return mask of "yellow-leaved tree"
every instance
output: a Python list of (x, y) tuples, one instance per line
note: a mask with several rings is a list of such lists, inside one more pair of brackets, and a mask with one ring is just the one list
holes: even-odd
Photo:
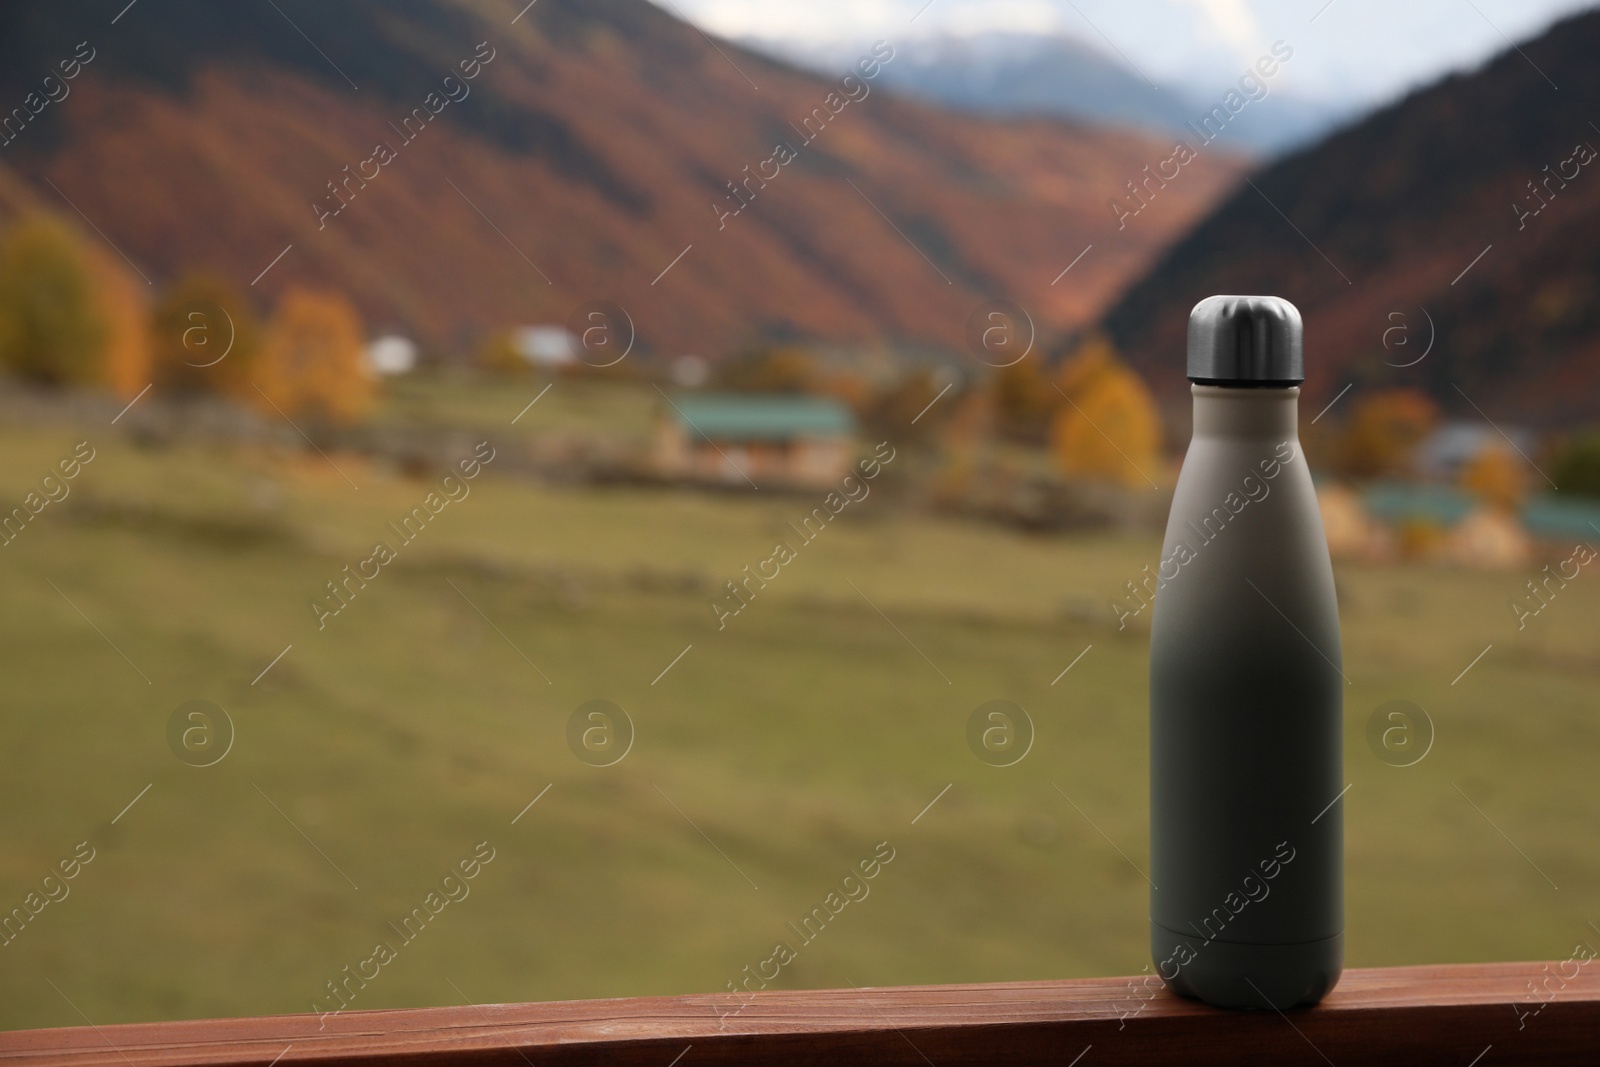
[(286, 293), (269, 322), (251, 382), (257, 405), (287, 413), (306, 412), (333, 422), (353, 422), (371, 403), (375, 383), (364, 362), (364, 329), (355, 308), (341, 295), (295, 288)]
[(76, 233), (58, 220), (41, 215), (26, 218), (14, 227), (0, 248), (0, 365), (21, 378), (48, 385), (88, 384), (100, 378), (108, 327), (96, 298), (96, 287), (87, 252)]
[(24, 218), (7, 237), (0, 252), (0, 365), (22, 378), (49, 385), (108, 385), (120, 396), (131, 399), (149, 385), (148, 304), (144, 285), (107, 250), (86, 241), (75, 227), (55, 217), (41, 214)]
[(1119, 359), (1108, 339), (1097, 333), (1086, 337), (1065, 363), (1055, 383), (1063, 396), (1052, 421), (1051, 448), (1058, 467), (1067, 476), (1109, 482), (1129, 487), (1147, 487), (1160, 468), (1161, 420), (1153, 399), (1140, 377)]

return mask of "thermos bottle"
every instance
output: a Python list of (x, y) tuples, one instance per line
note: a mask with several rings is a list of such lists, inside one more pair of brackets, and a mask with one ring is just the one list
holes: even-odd
[(1150, 679), (1152, 947), (1158, 974), (1174, 991), (1222, 1007), (1283, 1009), (1317, 1002), (1335, 985), (1341, 973), (1343, 944), (1341, 727), (1344, 678), (1334, 580), (1313, 484), (1298, 437), (1297, 408), (1303, 373), (1302, 322), (1295, 306), (1276, 297), (1213, 296), (1195, 306), (1189, 320), (1187, 354), (1193, 404), (1193, 434), (1177, 484), (1159, 565), (1154, 576)]

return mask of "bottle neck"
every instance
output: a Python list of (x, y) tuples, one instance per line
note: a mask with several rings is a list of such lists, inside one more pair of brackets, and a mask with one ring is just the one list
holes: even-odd
[(1238, 439), (1272, 438), (1280, 440), (1298, 440), (1298, 400), (1301, 387), (1226, 387), (1194, 384), (1190, 386), (1193, 399), (1193, 432), (1195, 437)]

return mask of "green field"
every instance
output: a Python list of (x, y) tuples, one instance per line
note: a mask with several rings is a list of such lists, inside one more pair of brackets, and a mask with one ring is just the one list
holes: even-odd
[[(884, 492), (852, 506), (719, 633), (709, 601), (817, 501), (802, 495), (538, 487), (487, 469), (320, 632), (308, 602), (436, 486), (336, 454), (355, 489), (318, 457), (196, 446), (138, 447), (112, 427), (46, 423), (0, 429), (0, 502), (9, 509), (85, 436), (98, 450), (64, 502), (50, 505), (0, 552), (5, 700), (0, 726), (0, 908), (15, 908), (85, 839), (95, 858), (0, 951), (0, 1028), (306, 1011), (347, 964), (353, 968), (482, 840), (496, 858), (352, 999), (356, 1008), (715, 991), (754, 966), (881, 840), (896, 852), (871, 885), (785, 967), (775, 986), (856, 986), (1136, 973), (1145, 963), (1146, 640), (1117, 630), (1106, 602), (1156, 554), (1155, 538), (1041, 537), (903, 510)], [(1529, 576), (1397, 567), (1340, 567), (1347, 701), (1348, 952), (1351, 965), (1566, 957), (1600, 916), (1594, 763), (1600, 755), (1600, 577), (1588, 569), (1520, 634), (1507, 601)], [(1367, 716), (1394, 697), (1421, 703), (1438, 727), (1433, 751), (1411, 768), (1388, 767), (1366, 748)], [(1037, 727), (1036, 744), (1017, 766), (990, 768), (966, 748), (967, 715), (997, 697), (1024, 705)], [(595, 697), (622, 705), (637, 728), (632, 751), (610, 768), (583, 764), (566, 744), (568, 715)], [(206, 769), (185, 765), (167, 747), (168, 716), (192, 698), (221, 704), (237, 731), (228, 756)], [(503, 432), (526, 398), (512, 390), (492, 403), (463, 393), (453, 421), (484, 426), (493, 441), (584, 421), (554, 394)], [(648, 426), (648, 406), (590, 399), (601, 413)]]

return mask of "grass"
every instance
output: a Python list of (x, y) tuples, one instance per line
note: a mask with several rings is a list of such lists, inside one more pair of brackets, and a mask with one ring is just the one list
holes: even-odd
[[(405, 426), (421, 424), (475, 428), (498, 435), (511, 434), (603, 431), (635, 442), (649, 438), (660, 395), (647, 385), (575, 376), (564, 377), (559, 388), (543, 394), (550, 379), (530, 374), (505, 378), (487, 389), (481, 378), (445, 371), (431, 371), (389, 380), (374, 419), (375, 423)], [(537, 408), (525, 407), (537, 398)], [(516, 417), (515, 428), (507, 425)]]
[[(0, 723), (0, 908), (13, 908), (82, 840), (96, 857), (0, 954), (0, 1027), (192, 1017), (306, 1011), (348, 963), (352, 968), (482, 840), (496, 857), (352, 1002), (358, 1008), (722, 990), (787, 940), (800, 949), (776, 985), (812, 987), (1132, 974), (1146, 963), (1146, 643), (1104, 605), (1158, 550), (1153, 538), (1044, 538), (897, 510), (887, 474), (719, 632), (709, 601), (816, 503), (807, 497), (537, 487), (487, 471), (319, 632), (309, 601), (433, 487), (336, 455), (354, 490), (319, 457), (184, 446), (144, 451), (110, 432), (51, 425), (0, 430), (0, 502), (16, 502), (86, 434), (99, 450), (64, 502), (51, 505), (0, 553), (8, 609), (0, 618), (7, 711)], [(1521, 633), (1507, 603), (1528, 576), (1394, 567), (1340, 567), (1349, 696), (1346, 706), (1349, 965), (1566, 957), (1597, 917), (1594, 777), (1600, 576), (1585, 572)], [(1038, 730), (1033, 750), (1013, 768), (989, 768), (965, 748), (966, 716), (996, 697), (1024, 705)], [(1365, 746), (1367, 716), (1393, 697), (1421, 703), (1438, 729), (1429, 757), (1410, 769), (1384, 765)], [(566, 746), (567, 717), (595, 697), (623, 706), (637, 731), (628, 757), (606, 769), (583, 764)], [(166, 746), (168, 716), (191, 698), (224, 706), (236, 730), (232, 750), (212, 768), (186, 766)], [(803, 947), (789, 928), (883, 840), (896, 850), (863, 899)], [(493, 402), (462, 395), (488, 428)]]

